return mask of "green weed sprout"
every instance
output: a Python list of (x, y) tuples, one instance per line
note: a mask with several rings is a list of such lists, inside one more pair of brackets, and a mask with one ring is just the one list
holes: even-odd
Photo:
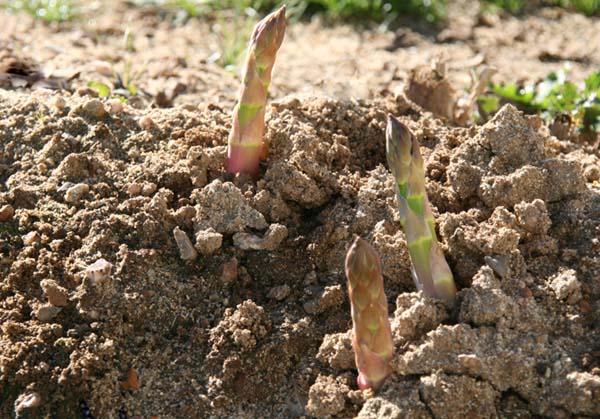
[(265, 110), (268, 90), (277, 51), (281, 45), (284, 37), (286, 25), (285, 6), (267, 16), (256, 25), (250, 39), (245, 67), (243, 73), (243, 81), (240, 89), (239, 98), (233, 113), (233, 121), (228, 143), (227, 171), (231, 173), (248, 173), (255, 176), (258, 172), (259, 161), (266, 153), (263, 143)]
[(412, 275), (418, 289), (423, 291), (426, 296), (448, 300), (454, 300), (456, 289), (452, 274), (437, 239), (435, 231), (435, 222), (425, 190), (424, 163), (420, 153), (418, 141), (408, 128), (393, 116), (389, 115), (386, 132), (386, 148), (388, 165), (396, 181), (401, 223), (405, 233), (412, 265)]
[(376, 390), (391, 372), (389, 363), (393, 354), (393, 346), (390, 323), (388, 317), (387, 301), (384, 290), (381, 263), (378, 255), (374, 248), (366, 241), (358, 237), (348, 251), (345, 262), (345, 269), (347, 278), (353, 324), (353, 338), (352, 342), (355, 355), (355, 360), (359, 374), (357, 379), (357, 383), (360, 389), (372, 388)]

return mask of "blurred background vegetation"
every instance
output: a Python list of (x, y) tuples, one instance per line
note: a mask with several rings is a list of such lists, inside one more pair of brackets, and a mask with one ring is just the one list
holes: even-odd
[[(154, 7), (177, 16), (179, 21), (202, 16), (210, 16), (223, 11), (232, 11), (244, 15), (250, 10), (263, 15), (285, 3), (292, 19), (305, 19), (319, 14), (331, 22), (340, 22), (389, 24), (402, 17), (412, 17), (436, 25), (443, 24), (446, 14), (447, 0), (275, 0), (129, 0), (128, 3), (135, 7)], [(81, 11), (87, 3), (83, 0), (0, 0), (0, 7), (16, 12), (24, 12), (47, 22), (58, 22), (72, 20), (82, 15)], [(526, 13), (540, 6), (555, 6), (577, 11), (589, 15), (599, 14), (600, 8), (600, 0), (479, 0), (488, 11), (504, 11), (516, 14)]]

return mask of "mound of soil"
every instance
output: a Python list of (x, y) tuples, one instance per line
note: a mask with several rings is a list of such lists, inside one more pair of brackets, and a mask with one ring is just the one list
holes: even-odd
[[(14, 92), (1, 96), (0, 113), (4, 147), (0, 153), (2, 189), (0, 196), (1, 305), (0, 372), (1, 416), (78, 417), (82, 405), (96, 417), (116, 417), (118, 412), (147, 417), (292, 417), (307, 414), (319, 417), (387, 417), (594, 416), (600, 414), (599, 258), (600, 192), (584, 175), (597, 160), (582, 161), (583, 146), (553, 138), (536, 117), (525, 117), (509, 104), (484, 126), (453, 129), (401, 96), (373, 102), (290, 96), (269, 106), (266, 139), (270, 151), (258, 181), (223, 174), (230, 114), (214, 106), (142, 111), (127, 106), (114, 108), (90, 96), (41, 94), (35, 98)], [(387, 112), (399, 116), (418, 136), (427, 165), (427, 188), (438, 219), (440, 237), (461, 290), (453, 306), (414, 293), (404, 235), (400, 229), (392, 179), (385, 166), (384, 128)], [(390, 379), (376, 396), (356, 390), (342, 260), (354, 234), (370, 239), (382, 256), (388, 298), (395, 307), (393, 330), (397, 350)]]
[[(348, 27), (327, 28), (315, 23), (291, 26), (276, 69), (265, 135), (269, 151), (258, 179), (224, 174), (227, 139), (238, 80), (209, 60), (217, 37), (206, 22), (197, 19), (177, 28), (153, 13), (117, 1), (116, 12), (100, 14), (85, 25), (46, 26), (0, 14), (0, 22), (13, 34), (9, 43), (0, 42), (0, 88), (0, 122), (0, 417), (112, 418), (299, 417), (420, 418), (493, 417), (600, 417), (600, 168), (597, 137), (579, 137), (570, 126), (545, 126), (538, 117), (526, 116), (508, 104), (483, 126), (457, 127), (447, 121), (459, 88), (466, 87), (465, 68), (484, 62), (499, 68), (499, 80), (543, 76), (566, 59), (574, 61), (572, 76), (579, 80), (600, 62), (588, 47), (598, 37), (600, 21), (551, 9), (523, 18), (482, 16), (460, 2), (461, 14), (444, 31), (430, 36), (406, 27), (395, 33), (358, 32)], [(415, 293), (405, 238), (400, 226), (393, 180), (386, 167), (384, 132), (388, 112), (397, 116), (417, 135), (426, 164), (427, 188), (445, 253), (461, 292), (451, 305)], [(343, 261), (355, 235), (368, 239), (381, 254), (396, 351), (392, 375), (377, 393), (357, 390)], [(135, 81), (141, 93), (124, 104), (115, 99), (102, 99), (86, 85), (90, 81), (115, 82), (108, 62), (120, 63), (112, 69), (123, 74), (127, 62), (148, 68)], [(422, 65), (439, 53), (451, 54), (449, 80), (433, 84)], [(124, 26), (134, 35), (132, 52), (123, 50)]]

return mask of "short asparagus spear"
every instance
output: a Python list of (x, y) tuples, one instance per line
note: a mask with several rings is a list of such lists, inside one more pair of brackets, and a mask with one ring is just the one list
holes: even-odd
[(266, 151), (263, 146), (264, 124), (265, 109), (269, 85), (277, 51), (281, 45), (284, 37), (286, 25), (285, 6), (267, 16), (256, 25), (250, 38), (245, 66), (243, 73), (243, 79), (239, 94), (238, 101), (233, 112), (233, 121), (228, 143), (228, 149), (227, 172), (236, 173), (242, 172), (256, 175), (258, 171), (259, 161)]
[(418, 289), (423, 291), (427, 296), (449, 300), (453, 300), (456, 292), (453, 276), (438, 242), (435, 230), (435, 222), (425, 190), (424, 163), (420, 153), (418, 141), (408, 128), (393, 116), (389, 115), (386, 132), (386, 146), (388, 165), (396, 181), (401, 223), (406, 236), (408, 248), (412, 263), (412, 275)]
[(355, 355), (355, 360), (359, 374), (357, 382), (360, 389), (372, 388), (377, 389), (391, 372), (389, 364), (393, 354), (393, 345), (390, 325), (388, 315), (387, 301), (384, 291), (381, 265), (377, 252), (368, 242), (358, 237), (351, 246), (346, 256), (345, 267), (348, 284), (353, 324), (353, 347)]

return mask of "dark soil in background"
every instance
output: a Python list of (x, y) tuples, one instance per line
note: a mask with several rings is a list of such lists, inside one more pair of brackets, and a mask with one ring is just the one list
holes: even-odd
[[(131, 417), (365, 417), (592, 417), (600, 415), (600, 184), (598, 140), (569, 135), (554, 136), (541, 121), (507, 106), (483, 126), (457, 128), (410, 101), (401, 93), (411, 68), (426, 64), (442, 51), (450, 58), (450, 81), (459, 90), (468, 86), (467, 69), (483, 61), (500, 69), (499, 80), (536, 79), (572, 59), (575, 80), (600, 66), (594, 42), (600, 32), (598, 20), (545, 8), (536, 16), (482, 20), (465, 12), (434, 39), (405, 28), (395, 34), (359, 33), (348, 27), (325, 28), (316, 23), (292, 26), (277, 62), (265, 136), (270, 152), (258, 181), (223, 174), (231, 108), (237, 87), (236, 77), (208, 61), (216, 43), (207, 24), (194, 19), (180, 28), (151, 14), (119, 5), (116, 13), (102, 13), (90, 24), (72, 23), (56, 28), (2, 14), (0, 20), (7, 29), (1, 61), (33, 59), (69, 89), (61, 91), (18, 87), (10, 79), (0, 93), (0, 417), (82, 417), (82, 400), (96, 418), (118, 417), (119, 409)], [(428, 193), (436, 210), (440, 236), (461, 291), (453, 307), (415, 294), (405, 240), (400, 228), (392, 182), (385, 165), (384, 129), (387, 112), (399, 116), (418, 136), (427, 165)], [(354, 234), (367, 238), (381, 254), (396, 346), (392, 375), (377, 395), (356, 391), (343, 259)], [(114, 101), (96, 98), (85, 86), (89, 80), (107, 80), (106, 61), (143, 67), (135, 85), (148, 94), (121, 107)], [(194, 260), (184, 260), (173, 235), (174, 228), (188, 236), (198, 254)], [(124, 51), (121, 40), (127, 24), (135, 35), (135, 51)], [(107, 261), (110, 272), (89, 267), (101, 258)], [(161, 92), (174, 103), (158, 100)]]

